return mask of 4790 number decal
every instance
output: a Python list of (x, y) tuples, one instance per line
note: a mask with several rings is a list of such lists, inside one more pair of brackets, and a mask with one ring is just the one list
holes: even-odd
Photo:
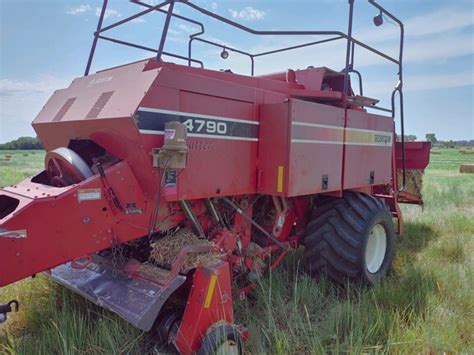
[(226, 122), (215, 121), (202, 119), (196, 119), (190, 118), (183, 122), (186, 125), (188, 132), (194, 133), (213, 134), (226, 134), (228, 130)]

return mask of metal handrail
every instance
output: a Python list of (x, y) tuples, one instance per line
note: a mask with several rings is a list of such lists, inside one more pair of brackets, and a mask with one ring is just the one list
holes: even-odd
[[(239, 53), (248, 56), (251, 62), (251, 75), (254, 76), (255, 58), (268, 55), (342, 39), (347, 40), (346, 61), (344, 71), (344, 82), (343, 99), (346, 104), (349, 87), (349, 76), (351, 72), (358, 76), (361, 96), (363, 92), (361, 74), (354, 67), (354, 54), (356, 45), (365, 49), (397, 65), (398, 69), (398, 85), (392, 90), (391, 101), (391, 110), (373, 105), (368, 108), (390, 112), (395, 120), (395, 95), (399, 93), (401, 132), (403, 176), (402, 185), (398, 192), (404, 191), (406, 183), (406, 169), (404, 127), (403, 90), (403, 67), (404, 27), (401, 21), (374, 0), (366, 0), (374, 7), (399, 25), (400, 29), (400, 42), (398, 59), (382, 52), (356, 39), (352, 36), (354, 0), (348, 0), (349, 6), (349, 17), (347, 34), (340, 31), (263, 31), (250, 28), (212, 12), (193, 3), (188, 0), (167, 0), (157, 5), (151, 5), (139, 0), (130, 0), (130, 2), (146, 8), (142, 11), (104, 27), (102, 26), (106, 11), (108, 0), (103, 0), (102, 7), (88, 60), (86, 65), (85, 76), (89, 74), (90, 69), (96, 48), (98, 40), (102, 39), (144, 50), (155, 52), (157, 60), (161, 60), (162, 54), (187, 61), (190, 67), (193, 63), (197, 63), (204, 67), (203, 62), (192, 58), (192, 44), (197, 41)], [(269, 51), (253, 54), (200, 37), (206, 33), (203, 23), (172, 12), (176, 2), (188, 6), (204, 15), (212, 18), (248, 33), (255, 35), (265, 36), (269, 35), (276, 36), (335, 36), (328, 39), (310, 42)], [(103, 36), (102, 33), (154, 11), (164, 13), (166, 17), (160, 42), (157, 50), (139, 45)], [(164, 48), (170, 23), (172, 17), (192, 23), (200, 27), (199, 31), (189, 36), (187, 57), (172, 53), (164, 52)], [(168, 9), (162, 9), (168, 4)]]

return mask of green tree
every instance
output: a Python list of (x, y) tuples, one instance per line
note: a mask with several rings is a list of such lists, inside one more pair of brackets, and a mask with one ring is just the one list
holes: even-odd
[(17, 139), (4, 144), (0, 144), (0, 150), (30, 150), (43, 149), (43, 147), (41, 143), (38, 139), (37, 137), (21, 137)]
[[(417, 140), (417, 136), (415, 135), (404, 135), (404, 138), (405, 142), (412, 142)], [(401, 141), (401, 135), (397, 135), (397, 140), (400, 141)]]
[(426, 140), (429, 141), (434, 144), (438, 143), (438, 141), (435, 135), (435, 133), (427, 133), (425, 136)]

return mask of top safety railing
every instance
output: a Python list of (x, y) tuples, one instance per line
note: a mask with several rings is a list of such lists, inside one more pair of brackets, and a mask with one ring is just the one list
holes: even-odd
[[(366, 0), (380, 13), (374, 17), (374, 24), (379, 27), (382, 23), (384, 15), (388, 17), (398, 25), (400, 30), (400, 36), (398, 58), (389, 55), (363, 42), (356, 39), (352, 36), (354, 9), (355, 0), (348, 0), (349, 7), (348, 24), (348, 29), (347, 33), (339, 31), (269, 31), (255, 30), (210, 11), (187, 0), (167, 0), (153, 6), (141, 0), (129, 0), (130, 2), (141, 6), (144, 10), (102, 28), (109, 0), (103, 0), (101, 11), (85, 71), (85, 77), (89, 74), (97, 45), (99, 39), (155, 53), (157, 60), (161, 61), (163, 56), (167, 56), (185, 61), (190, 66), (194, 64), (204, 67), (204, 62), (192, 57), (193, 43), (198, 42), (221, 48), (223, 54), (231, 51), (248, 57), (250, 62), (250, 76), (255, 75), (255, 58), (273, 54), (280, 53), (340, 40), (347, 40), (345, 60), (344, 79), (343, 99), (345, 103), (348, 96), (350, 72), (356, 74), (359, 82), (359, 94), (363, 95), (362, 75), (354, 68), (355, 46), (363, 48), (386, 60), (398, 66), (398, 81), (391, 94), (391, 108), (387, 108), (371, 105), (367, 108), (388, 112), (395, 119), (395, 101), (397, 93), (399, 97), (399, 111), (401, 133), (403, 178), (402, 185), (399, 191), (404, 189), (406, 182), (404, 127), (403, 94), (403, 67), (404, 29), (403, 23), (391, 13), (374, 0)], [(331, 36), (331, 37), (318, 40), (258, 53), (251, 53), (205, 38), (205, 27), (203, 23), (174, 12), (174, 7), (176, 3), (185, 5), (206, 16), (253, 35), (264, 36)], [(166, 16), (158, 47), (157, 49), (103, 35), (103, 33), (152, 12), (162, 13)], [(191, 23), (197, 26), (200, 30), (189, 35), (187, 56), (165, 51), (164, 49), (172, 18), (174, 18)]]

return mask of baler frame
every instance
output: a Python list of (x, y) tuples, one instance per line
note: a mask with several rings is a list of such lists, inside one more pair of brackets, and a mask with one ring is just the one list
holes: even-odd
[[(400, 32), (398, 59), (380, 51), (353, 37), (353, 16), (355, 0), (348, 0), (349, 5), (348, 28), (347, 34), (340, 31), (259, 31), (230, 20), (186, 0), (168, 0), (154, 6), (139, 0), (130, 0), (130, 2), (148, 8), (105, 27), (102, 26), (109, 0), (103, 0), (102, 7), (84, 75), (89, 75), (97, 44), (100, 39), (118, 44), (156, 53), (156, 59), (160, 61), (163, 55), (187, 61), (189, 66), (196, 62), (204, 69), (204, 63), (199, 60), (192, 58), (192, 44), (196, 41), (244, 55), (250, 59), (251, 65), (250, 75), (255, 76), (255, 58), (316, 45), (339, 40), (347, 40), (345, 59), (343, 100), (345, 105), (348, 95), (350, 73), (356, 74), (359, 81), (359, 94), (363, 95), (362, 75), (354, 68), (355, 46), (361, 47), (398, 66), (398, 81), (391, 94), (391, 108), (379, 107), (372, 103), (366, 107), (389, 113), (395, 119), (396, 114), (395, 105), (395, 95), (399, 93), (399, 101), (402, 156), (402, 182), (398, 192), (402, 192), (405, 188), (406, 182), (406, 169), (404, 127), (403, 82), (403, 65), (404, 27), (402, 22), (395, 16), (374, 0), (367, 1), (380, 12), (378, 16), (387, 16), (399, 26)], [(205, 32), (205, 27), (203, 23), (172, 12), (176, 3), (181, 3), (188, 6), (204, 15), (253, 35), (266, 36), (335, 36), (328, 39), (319, 40), (259, 53), (251, 53), (224, 45), (201, 37)], [(103, 36), (102, 33), (116, 27), (143, 16), (154, 11), (164, 13), (166, 17), (160, 40), (159, 47), (156, 49), (109, 37)], [(164, 51), (164, 47), (168, 33), (170, 22), (173, 17), (192, 23), (200, 27), (200, 31), (189, 35), (187, 56), (177, 54)], [(162, 8), (168, 6), (167, 11)]]
[[(75, 79), (68, 88), (56, 91), (32, 123), (47, 152), (44, 171), (15, 185), (0, 189), (0, 265), (16, 265), (0, 275), (0, 287), (47, 270), (52, 279), (146, 331), (156, 329), (167, 344), (174, 344), (181, 353), (213, 352), (209, 347), (221, 341), (213, 335), (217, 328), (233, 341), (246, 338), (246, 328), (234, 325), (233, 300), (245, 298), (265, 272), (275, 269), (288, 251), (302, 245), (308, 273), (314, 277), (324, 274), (336, 282), (361, 281), (373, 284), (387, 275), (391, 266), (396, 234), (402, 234), (402, 216), (398, 203), (423, 203), (420, 191), (410, 192), (410, 180), (404, 177), (415, 169), (421, 175), (429, 160), (429, 142), (406, 143), (407, 161), (405, 155), (402, 79), (403, 23), (373, 0), (367, 1), (380, 12), (373, 20), (378, 27), (385, 15), (400, 25), (400, 43), (398, 60), (352, 37), (355, 0), (349, 0), (348, 32), (332, 31), (256, 31), (184, 0), (168, 0), (156, 5), (129, 0), (145, 10), (104, 27), (108, 0), (103, 2), (84, 77)], [(339, 40), (346, 40), (345, 67), (340, 72), (324, 67), (289, 70), (255, 77), (255, 58)], [(255, 36), (311, 36), (311, 42), (253, 54), (206, 38), (204, 24), (173, 12), (176, 3), (181, 3), (204, 15)], [(377, 106), (378, 100), (363, 96), (362, 74), (354, 68), (356, 45), (398, 66), (398, 83), (391, 93), (391, 109)], [(167, 15), (157, 49), (109, 37), (102, 33), (154, 11)], [(99, 39), (155, 53), (155, 57), (89, 74)], [(204, 69), (204, 62), (192, 56), (195, 42), (221, 48), (223, 60), (232, 51), (249, 57), (251, 76)], [(201, 29), (189, 36), (187, 55), (165, 52), (164, 48), (172, 18), (190, 22)], [(397, 91), (400, 99), (401, 143), (397, 141), (394, 122)], [(359, 96), (353, 92), (350, 74), (358, 75)], [(185, 66), (163, 61), (164, 55), (187, 62)], [(390, 113), (392, 117), (368, 113), (368, 108)], [(59, 216), (54, 224), (43, 223), (52, 214)], [(317, 42), (312, 36), (325, 36)]]

